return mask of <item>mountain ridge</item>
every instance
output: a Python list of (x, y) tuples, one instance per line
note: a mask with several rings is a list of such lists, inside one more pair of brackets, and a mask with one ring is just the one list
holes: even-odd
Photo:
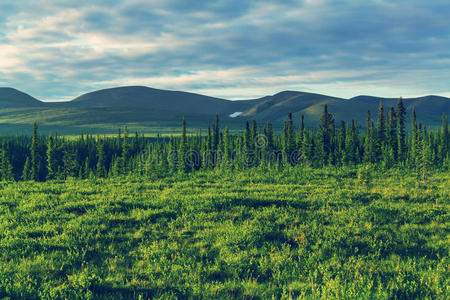
[[(361, 95), (347, 99), (321, 94), (289, 90), (255, 99), (243, 100), (230, 100), (181, 91), (162, 90), (143, 86), (125, 86), (98, 90), (83, 94), (69, 101), (61, 102), (44, 102), (13, 88), (0, 88), (0, 127), (28, 126), (36, 121), (45, 126), (62, 128), (69, 127), (97, 132), (103, 132), (101, 128), (111, 128), (129, 124), (138, 128), (150, 128), (177, 127), (182, 116), (193, 126), (203, 128), (214, 122), (217, 113), (225, 124), (239, 129), (246, 120), (270, 121), (279, 128), (289, 113), (293, 113), (295, 119), (298, 123), (301, 114), (305, 115), (306, 124), (312, 126), (317, 123), (323, 110), (323, 105), (327, 104), (336, 121), (355, 119), (360, 125), (364, 125), (367, 110), (371, 111), (374, 117), (377, 113), (379, 102), (383, 103), (386, 112), (392, 107), (396, 108), (398, 98), (385, 98), (365, 95)], [(427, 96), (403, 99), (408, 115), (414, 107), (417, 113), (418, 121), (433, 126), (440, 124), (442, 113), (450, 115), (450, 98), (428, 94)], [(230, 114), (236, 116), (235, 112), (240, 112), (239, 116), (232, 118)]]

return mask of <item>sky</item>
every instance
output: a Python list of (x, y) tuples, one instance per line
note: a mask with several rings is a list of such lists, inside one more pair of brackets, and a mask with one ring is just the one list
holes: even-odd
[(363, 94), (383, 97), (418, 96), (430, 94), (450, 96), (450, 1), (414, 0), (367, 0), (363, 1), (289, 0), (280, 1), (212, 0), (205, 1), (189, 0), (80, 0), (76, 1), (56, 0), (0, 0), (0, 86), (14, 87), (41, 100), (53, 101), (71, 99), (84, 93), (104, 88), (132, 85), (142, 85), (156, 88), (188, 91), (232, 100), (256, 98), (286, 90), (313, 92), (347, 98)]

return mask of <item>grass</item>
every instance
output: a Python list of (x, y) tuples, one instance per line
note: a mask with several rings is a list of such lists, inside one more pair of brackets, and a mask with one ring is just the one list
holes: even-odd
[[(31, 133), (34, 121), (38, 121), (39, 129), (41, 133), (53, 133), (56, 131), (61, 135), (79, 135), (80, 133), (105, 134), (115, 133), (119, 127), (126, 125), (130, 131), (137, 131), (148, 134), (167, 134), (176, 133), (180, 132), (181, 120), (184, 116), (189, 123), (191, 128), (202, 128), (205, 132), (209, 124), (215, 123), (215, 115), (187, 114), (183, 114), (164, 111), (156, 111), (152, 109), (97, 108), (59, 107), (32, 107), (30, 108), (0, 108), (0, 128), (3, 134), (22, 134), (25, 132)], [(226, 116), (221, 116), (221, 121), (224, 121), (231, 129), (240, 130), (245, 124), (245, 120), (232, 119)]]
[(190, 297), (225, 298), (386, 298), (449, 298), (449, 199), (450, 173), (436, 173), (429, 180), (427, 189), (419, 185), (414, 176), (400, 170), (375, 174), (370, 186), (361, 186), (355, 170), (318, 170), (294, 168), (283, 171), (257, 170), (228, 172), (214, 171), (156, 179), (132, 177), (101, 180), (69, 180), (65, 181), (1, 183), (0, 206), (0, 297), (21, 298), (136, 298), (159, 297), (163, 298)]

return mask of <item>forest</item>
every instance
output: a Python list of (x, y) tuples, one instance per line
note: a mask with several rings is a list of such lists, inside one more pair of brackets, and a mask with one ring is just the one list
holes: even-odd
[(147, 138), (137, 132), (130, 138), (127, 128), (118, 131), (117, 137), (82, 135), (77, 138), (60, 137), (56, 133), (48, 136), (39, 136), (37, 123), (31, 136), (3, 137), (0, 158), (1, 167), (0, 172), (1, 180), (27, 180), (42, 181), (75, 177), (84, 179), (92, 177), (111, 177), (132, 173), (158, 178), (179, 172), (186, 173), (207, 169), (244, 169), (262, 166), (272, 168), (280, 168), (290, 165), (312, 166), (318, 168), (325, 166), (353, 166), (361, 164), (374, 164), (386, 169), (396, 166), (406, 167), (413, 170), (426, 182), (427, 174), (437, 168), (449, 169), (450, 144), (447, 116), (442, 114), (442, 127), (435, 131), (429, 130), (422, 124), (417, 124), (415, 110), (412, 111), (411, 121), (412, 127), (407, 130), (405, 110), (401, 97), (395, 110), (392, 106), (387, 112), (381, 102), (375, 122), (368, 110), (364, 133), (360, 133), (360, 126), (353, 120), (349, 125), (342, 121), (337, 126), (333, 117), (325, 104), (318, 128), (308, 129), (304, 127), (303, 115), (296, 130), (290, 113), (281, 133), (276, 135), (270, 121), (261, 129), (255, 120), (250, 123), (239, 133), (231, 134), (227, 127), (221, 130), (218, 115), (215, 123), (208, 128), (207, 136), (199, 130), (196, 134), (187, 134), (186, 123), (183, 118), (181, 134), (177, 135)]

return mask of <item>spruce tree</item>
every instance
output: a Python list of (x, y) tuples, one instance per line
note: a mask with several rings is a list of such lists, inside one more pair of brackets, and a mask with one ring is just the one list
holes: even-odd
[(122, 147), (121, 129), (119, 126), (118, 131), (116, 143), (116, 146), (119, 152), (121, 151)]
[(36, 122), (34, 122), (33, 127), (33, 133), (31, 146), (30, 150), (31, 154), (31, 180), (38, 181), (39, 181), (40, 178), (39, 173), (40, 162), (38, 144), (38, 138), (37, 131), (38, 127)]
[(340, 125), (340, 129), (338, 137), (338, 153), (339, 151), (338, 159), (340, 163), (343, 163), (346, 149), (346, 137), (347, 133), (345, 121), (341, 120)]
[(213, 157), (212, 152), (212, 143), (213, 145), (212, 138), (211, 128), (212, 127), (208, 126), (208, 133), (206, 147), (206, 154), (205, 152), (206, 159), (205, 163), (209, 169), (213, 167), (213, 163), (212, 158)]
[(305, 115), (301, 114), (300, 124), (298, 137), (297, 142), (297, 148), (300, 152), (301, 154), (301, 149), (303, 136), (305, 127), (304, 126), (304, 116)]
[(416, 157), (421, 157), (421, 154), (420, 145), (418, 145), (419, 141), (417, 140), (419, 139), (418, 134), (418, 130), (416, 118), (415, 108), (412, 109), (411, 123), (412, 127), (411, 138), (411, 146), (410, 157), (412, 162), (416, 162)]
[(366, 126), (366, 131), (364, 143), (364, 161), (368, 163), (373, 163), (377, 160), (375, 146), (376, 142), (375, 139), (376, 139), (374, 130), (373, 121), (371, 118), (370, 111), (367, 111)]
[(176, 143), (171, 135), (168, 146), (167, 159), (168, 163), (168, 167), (171, 172), (175, 172), (178, 168), (179, 161), (178, 160), (178, 153), (176, 145)]
[(287, 130), (286, 135), (287, 141), (286, 139), (287, 144), (286, 147), (288, 162), (289, 160), (290, 164), (294, 165), (295, 163), (294, 157), (292, 156), (294, 151), (295, 151), (296, 145), (296, 140), (292, 113), (289, 113), (288, 117), (288, 121), (286, 125), (287, 126), (286, 130)]
[(76, 177), (78, 173), (78, 165), (79, 165), (76, 158), (77, 156), (77, 152), (76, 148), (72, 147), (73, 146), (69, 144), (64, 148), (63, 155), (63, 173), (65, 178), (70, 177)]
[(246, 125), (243, 140), (243, 152), (242, 150), (243, 158), (243, 162), (245, 167), (249, 167), (251, 165), (252, 161), (252, 145), (253, 141), (251, 139), (251, 134), (249, 126), (249, 122), (247, 120)]
[(181, 139), (178, 152), (179, 170), (186, 173), (189, 172), (191, 167), (190, 164), (191, 159), (188, 156), (186, 129), (186, 123), (184, 118), (183, 116), (182, 123), (182, 128)]
[(105, 177), (106, 175), (107, 170), (106, 169), (106, 161), (104, 144), (103, 140), (99, 140), (97, 143), (97, 176), (100, 177)]
[(32, 179), (31, 162), (29, 157), (27, 155), (24, 166), (22, 173), (21, 179), (25, 181), (33, 180)]
[(384, 147), (386, 139), (386, 126), (384, 109), (382, 101), (380, 101), (379, 104), (378, 116), (377, 121), (377, 127), (376, 148), (376, 152), (377, 158), (378, 160), (381, 156), (383, 147)]
[(257, 134), (257, 125), (256, 120), (252, 120), (251, 132), (250, 137), (251, 142), (250, 145), (251, 150), (255, 150)]
[(51, 134), (48, 138), (47, 143), (47, 152), (46, 150), (47, 158), (47, 167), (48, 171), (47, 176), (47, 180), (56, 178), (58, 170), (58, 159), (57, 155), (56, 142)]
[(89, 178), (90, 176), (90, 171), (91, 173), (90, 166), (90, 161), (88, 156), (87, 156), (84, 163), (82, 178), (85, 179)]
[(398, 140), (397, 144), (398, 148), (397, 151), (398, 161), (400, 162), (404, 162), (406, 158), (406, 152), (405, 131), (405, 114), (406, 112), (404, 107), (402, 98), (400, 96), (397, 106), (397, 110), (398, 132)]
[(268, 121), (266, 129), (267, 145), (268, 151), (273, 151), (274, 147), (274, 141), (273, 128), (271, 123), (269, 122)]
[(225, 168), (229, 166), (230, 164), (230, 154), (232, 149), (232, 145), (230, 144), (229, 129), (227, 125), (225, 128), (224, 135), (224, 139), (223, 137), (224, 142), (223, 161), (223, 165)]
[(1, 180), (6, 181), (13, 181), (14, 179), (10, 157), (8, 146), (5, 140), (3, 140), (1, 149), (0, 154), (0, 158), (1, 168), (0, 170)]
[(421, 169), (421, 175), (423, 182), (424, 186), (427, 187), (427, 182), (428, 176), (431, 171), (434, 164), (433, 165), (434, 157), (434, 152), (432, 148), (432, 143), (431, 139), (427, 138), (426, 139), (425, 136), (420, 140), (421, 144), (421, 153), (419, 154), (421, 157), (419, 161)]
[(330, 161), (330, 157), (332, 153), (332, 143), (334, 135), (334, 120), (333, 116), (329, 113), (327, 108), (327, 104), (325, 104), (323, 113), (321, 117), (319, 125), (320, 145), (319, 152), (320, 150), (319, 156), (320, 162), (322, 165), (326, 164)]
[(440, 152), (441, 160), (444, 161), (450, 156), (450, 148), (449, 150), (450, 145), (450, 141), (447, 116), (444, 112), (442, 115), (442, 124), (441, 139), (440, 144), (441, 142), (441, 150)]
[(313, 148), (313, 143), (311, 138), (309, 135), (307, 130), (304, 130), (302, 141), (302, 149), (301, 158), (302, 162), (306, 164), (310, 164), (313, 158), (314, 149)]
[(120, 158), (119, 169), (121, 174), (126, 174), (129, 170), (128, 166), (129, 164), (129, 159), (130, 153), (129, 149), (128, 136), (128, 132), (126, 124), (124, 128), (122, 147), (121, 160)]
[(395, 111), (393, 107), (391, 107), (389, 111), (387, 126), (386, 135), (386, 143), (388, 144), (388, 148), (386, 149), (392, 149), (392, 151), (390, 150), (392, 153), (394, 157), (394, 162), (397, 158), (397, 148), (398, 150), (397, 143), (397, 127)]

